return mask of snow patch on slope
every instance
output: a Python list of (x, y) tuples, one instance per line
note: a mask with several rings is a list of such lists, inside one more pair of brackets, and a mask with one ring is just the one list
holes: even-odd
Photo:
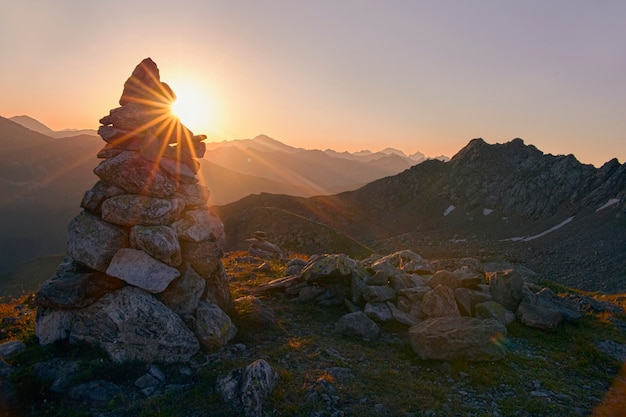
[(620, 199), (616, 198), (612, 198), (614, 199), (611, 199), (603, 205), (597, 209), (596, 208), (596, 212), (617, 204), (620, 202)]
[(521, 237), (515, 237), (502, 240), (505, 241), (524, 241), (524, 242), (533, 240), (539, 238), (548, 234), (562, 227), (570, 222), (575, 218), (573, 216), (566, 219), (562, 222), (538, 234), (526, 237), (527, 236)]

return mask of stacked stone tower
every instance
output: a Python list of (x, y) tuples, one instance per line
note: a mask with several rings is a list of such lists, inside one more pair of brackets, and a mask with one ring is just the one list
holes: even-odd
[(196, 177), (200, 165), (197, 160), (205, 153), (204, 135), (194, 135), (169, 111), (175, 96), (171, 88), (160, 80), (159, 69), (149, 57), (138, 65), (124, 85), (119, 107), (103, 118), (98, 133), (106, 143), (97, 156), (103, 160), (93, 171), (101, 179), (86, 193), (80, 205), (84, 210), (68, 224), (68, 256), (59, 267), (54, 277), (42, 284), (36, 296), (38, 311), (36, 334), (42, 344), (65, 340), (74, 343), (82, 342), (103, 348), (114, 361), (139, 360), (150, 362), (174, 362), (188, 360), (202, 346), (212, 350), (228, 342), (237, 332), (227, 313), (232, 309), (232, 300), (222, 262), (224, 235), (223, 223), (208, 209), (209, 192)]

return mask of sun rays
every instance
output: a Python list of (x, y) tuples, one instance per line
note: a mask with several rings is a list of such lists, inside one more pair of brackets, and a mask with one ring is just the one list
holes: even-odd
[[(127, 151), (134, 151), (153, 163), (153, 170), (164, 169), (179, 182), (197, 182), (195, 175), (200, 168), (197, 159), (203, 157), (206, 147), (204, 142), (206, 135), (194, 135), (174, 112), (172, 107), (177, 97), (168, 84), (161, 82), (158, 69), (152, 60), (148, 58), (140, 63), (126, 82), (119, 102), (121, 106), (110, 111), (109, 115), (102, 118), (99, 133), (107, 143), (98, 156), (106, 159), (112, 154)], [(146, 178), (145, 193), (149, 194), (152, 178)]]

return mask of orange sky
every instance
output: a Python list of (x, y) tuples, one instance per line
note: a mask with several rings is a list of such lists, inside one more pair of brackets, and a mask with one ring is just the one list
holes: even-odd
[(599, 165), (613, 157), (626, 162), (624, 135), (626, 131), (626, 24), (626, 1), (587, 2), (571, 0), (510, 2), (490, 1), (384, 2), (364, 0), (297, 2), (282, 0), (267, 2), (239, 1), (108, 1), (104, 3), (65, 0), (6, 2), (0, 14), (0, 115), (5, 117), (26, 114), (53, 128), (97, 128), (98, 120), (116, 106), (125, 80), (142, 59), (149, 56), (159, 65), (162, 80), (170, 84), (180, 97), (191, 95), (204, 104), (204, 122), (188, 123), (195, 133), (206, 133), (211, 140), (250, 138), (262, 133), (296, 147), (343, 150), (380, 149), (390, 146), (412, 153), (418, 150), (428, 155), (453, 155), (472, 138), (483, 137), (488, 143), (505, 142), (519, 136), (546, 153), (575, 155), (582, 162)]

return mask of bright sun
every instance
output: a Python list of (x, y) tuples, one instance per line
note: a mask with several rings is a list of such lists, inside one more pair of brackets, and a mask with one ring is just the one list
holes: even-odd
[(190, 84), (186, 83), (172, 83), (171, 86), (178, 99), (171, 105), (171, 110), (181, 121), (186, 126), (197, 134), (204, 133), (210, 128), (213, 123), (214, 108), (209, 96), (205, 91)]

